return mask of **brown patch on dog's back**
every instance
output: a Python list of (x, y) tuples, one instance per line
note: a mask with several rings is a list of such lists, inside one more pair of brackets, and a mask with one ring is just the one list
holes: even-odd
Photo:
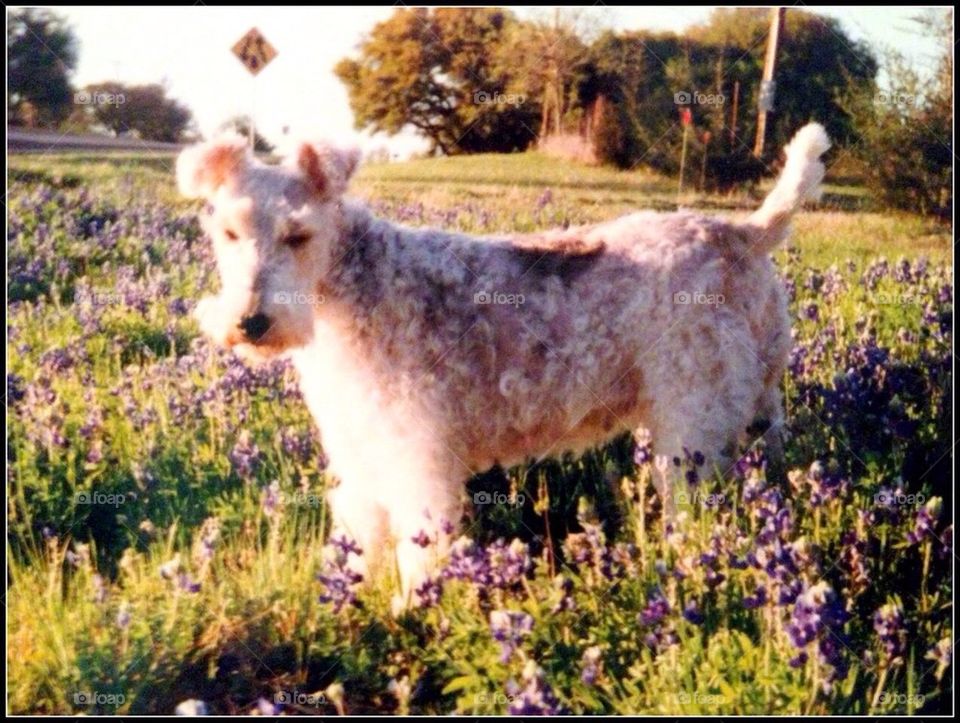
[(511, 254), (521, 267), (522, 274), (531, 273), (541, 277), (556, 276), (566, 283), (571, 281), (592, 267), (604, 253), (606, 246), (602, 241), (588, 242), (579, 236), (573, 237), (563, 235), (552, 238), (546, 235), (529, 237), (519, 237), (512, 240)]

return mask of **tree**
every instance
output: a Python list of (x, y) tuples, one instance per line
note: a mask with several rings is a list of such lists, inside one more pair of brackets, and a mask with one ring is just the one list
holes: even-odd
[(938, 15), (931, 12), (916, 18), (918, 33), (939, 38), (940, 55), (930, 78), (924, 78), (897, 53), (888, 50), (886, 64), (888, 82), (882, 87), (877, 84), (847, 94), (845, 109), (854, 120), (858, 138), (857, 153), (864, 165), (866, 185), (883, 204), (916, 212), (950, 218), (952, 210), (953, 152), (952, 147), (953, 105), (952, 17), (948, 11)]
[(494, 8), (468, 8), (460, 9), (401, 9), (388, 19), (376, 25), (370, 35), (361, 43), (359, 57), (343, 59), (334, 70), (347, 88), (358, 129), (368, 128), (394, 135), (406, 126), (413, 126), (432, 142), (433, 149), (446, 154), (474, 151), (507, 151), (525, 148), (533, 138), (531, 127), (536, 112), (522, 95), (510, 93), (511, 74), (498, 49), (515, 21), (509, 12)]
[[(768, 130), (767, 146), (774, 157), (797, 129), (813, 118), (823, 123), (832, 140), (840, 146), (849, 144), (854, 138), (853, 123), (840, 101), (842, 94), (850, 87), (868, 87), (877, 75), (878, 61), (867, 45), (848, 36), (838, 20), (791, 8), (786, 13), (778, 52), (775, 76), (776, 86), (772, 129)], [(741, 80), (742, 99), (741, 106), (748, 121), (741, 138), (752, 139), (757, 103), (757, 93), (765, 48), (765, 39), (769, 31), (769, 10), (761, 8), (721, 9), (714, 11), (704, 25), (692, 28), (688, 35), (691, 40), (717, 48), (732, 49), (739, 54), (746, 53), (752, 67)], [(734, 78), (731, 68), (724, 75)]]
[[(229, 130), (249, 139), (249, 131), (250, 127), (248, 118), (242, 116), (238, 116), (228, 120), (220, 126), (220, 130)], [(271, 153), (275, 147), (263, 136), (255, 128), (254, 133), (254, 148), (255, 152), (264, 153)]]
[(132, 133), (144, 140), (167, 142), (179, 142), (192, 122), (192, 113), (186, 106), (167, 96), (165, 88), (160, 84), (128, 85), (117, 82), (107, 82), (87, 86), (78, 96), (88, 107), (95, 120), (115, 134)]
[(68, 117), (72, 111), (73, 93), (70, 82), (70, 75), (77, 65), (78, 45), (75, 35), (62, 18), (47, 10), (17, 9), (8, 14), (8, 100), (11, 122), (22, 122), (29, 125), (56, 126)]
[(577, 87), (581, 66), (586, 61), (588, 49), (580, 37), (589, 33), (584, 24), (587, 16), (580, 11), (564, 11), (555, 7), (552, 14), (515, 27), (506, 52), (519, 70), (525, 93), (540, 100), (539, 137), (562, 133), (564, 121), (569, 115), (575, 104)]
[[(798, 128), (813, 118), (823, 122), (837, 145), (852, 143), (852, 121), (839, 99), (847, 89), (869, 87), (877, 69), (876, 60), (868, 50), (846, 37), (836, 21), (790, 9), (778, 58), (775, 121), (769, 137), (770, 158), (756, 159), (752, 154), (757, 102), (769, 16), (768, 10), (738, 9), (714, 11), (708, 22), (681, 37), (673, 33), (604, 33), (590, 46), (578, 90), (579, 103), (587, 108), (599, 95), (618, 105), (616, 115), (629, 125), (611, 140), (598, 139), (601, 155), (622, 166), (639, 162), (669, 174), (678, 172), (683, 130), (679, 113), (689, 112), (693, 127), (688, 139), (688, 166), (702, 171), (705, 187), (722, 191), (745, 181), (755, 181), (772, 170), (781, 148)], [(607, 134), (615, 117), (608, 114), (604, 120)], [(627, 163), (628, 148), (632, 148), (633, 158)]]

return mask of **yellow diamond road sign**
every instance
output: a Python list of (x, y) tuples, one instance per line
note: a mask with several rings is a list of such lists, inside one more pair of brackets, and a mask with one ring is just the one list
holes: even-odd
[(265, 38), (257, 28), (252, 28), (232, 47), (232, 51), (248, 69), (251, 74), (256, 75), (277, 55), (277, 51)]

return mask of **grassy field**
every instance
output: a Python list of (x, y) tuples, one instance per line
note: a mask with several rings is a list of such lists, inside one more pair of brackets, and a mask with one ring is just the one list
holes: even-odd
[[(652, 485), (653, 461), (628, 438), (586, 456), (476, 477), (468, 489), (514, 502), (479, 506), (453, 556), (420, 607), (400, 617), (391, 616), (389, 581), (361, 590), (339, 585), (346, 551), (326, 541), (323, 454), (290, 368), (281, 363), (253, 369), (202, 341), (188, 313), (201, 294), (215, 288), (211, 254), (194, 217), (198, 207), (177, 197), (168, 156), (12, 157), (8, 213), (8, 711), (14, 713), (171, 713), (179, 705), (223, 713), (461, 713), (829, 714), (950, 713), (952, 696), (952, 253), (950, 228), (917, 217), (882, 213), (856, 185), (828, 183), (823, 206), (798, 217), (790, 245), (776, 254), (795, 312), (795, 346), (787, 376), (789, 489), (766, 483), (760, 448), (746, 452), (738, 478), (677, 487), (681, 518), (666, 526)], [(638, 208), (694, 207), (732, 215), (755, 207), (765, 188), (726, 197), (703, 197), (659, 176), (587, 168), (528, 154), (423, 160), (362, 168), (353, 190), (391, 219), (475, 232), (522, 231), (601, 220)]]

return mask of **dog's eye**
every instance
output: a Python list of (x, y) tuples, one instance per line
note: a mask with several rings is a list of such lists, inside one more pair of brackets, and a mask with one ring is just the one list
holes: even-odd
[(226, 229), (224, 233), (227, 239), (231, 241), (236, 241), (238, 238), (238, 234), (230, 229)]
[(283, 238), (283, 243), (294, 249), (301, 247), (309, 241), (311, 237), (309, 233), (303, 232), (295, 232), (287, 235)]

